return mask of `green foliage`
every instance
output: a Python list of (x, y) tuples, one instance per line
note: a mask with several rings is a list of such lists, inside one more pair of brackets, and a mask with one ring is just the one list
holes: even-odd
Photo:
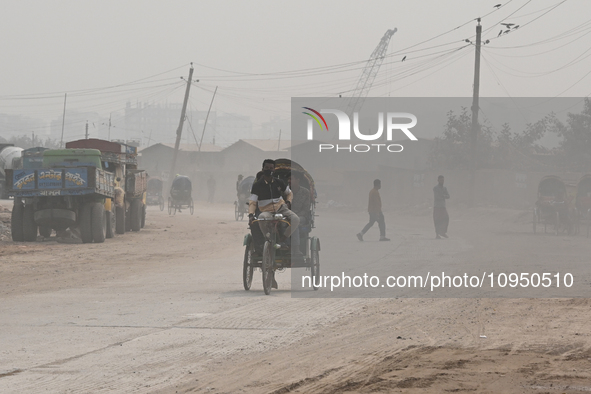
[(563, 138), (560, 147), (561, 148), (557, 153), (559, 163), (565, 169), (573, 171), (587, 172), (591, 171), (591, 99), (585, 98), (583, 111), (578, 114), (569, 113), (565, 125), (557, 120), (555, 122), (555, 132)]
[(40, 138), (36, 138), (33, 142), (32, 136), (22, 135), (21, 136), (13, 137), (9, 138), (7, 142), (13, 144), (17, 147), (22, 147), (20, 148), (26, 149), (34, 147), (43, 147), (51, 149), (57, 149), (60, 147), (59, 141), (48, 138), (44, 140)]
[(540, 162), (537, 155), (549, 152), (538, 143), (546, 133), (556, 129), (556, 115), (551, 114), (536, 122), (528, 124), (522, 132), (513, 132), (509, 124), (505, 123), (501, 126), (501, 130), (495, 131), (485, 118), (480, 125), (476, 148), (476, 154), (472, 157), (472, 116), (464, 106), (461, 113), (457, 115), (451, 110), (448, 114), (448, 118), (443, 133), (443, 137), (435, 138), (435, 146), (430, 159), (432, 168), (460, 169), (481, 168), (498, 168), (511, 169), (540, 168), (546, 165)]
[(435, 168), (458, 169), (466, 169), (471, 168), (473, 159), (478, 167), (489, 167), (492, 156), (492, 134), (491, 127), (487, 123), (481, 124), (478, 137), (476, 144), (477, 148), (475, 157), (472, 157), (472, 136), (471, 125), (472, 127), (471, 115), (465, 107), (462, 107), (462, 111), (458, 116), (452, 111), (448, 112), (448, 119), (443, 132), (443, 137), (435, 139), (435, 146), (430, 159), (431, 165)]

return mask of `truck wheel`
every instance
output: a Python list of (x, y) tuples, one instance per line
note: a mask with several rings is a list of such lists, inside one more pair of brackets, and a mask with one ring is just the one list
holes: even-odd
[(46, 238), (50, 238), (50, 237), (52, 233), (52, 228), (47, 226), (39, 226), (39, 233), (42, 237)]
[(132, 217), (131, 212), (132, 208), (131, 203), (129, 207), (126, 211), (125, 218), (125, 231), (128, 232), (132, 231)]
[(92, 203), (91, 206), (91, 228), (93, 241), (96, 243), (102, 243), (105, 241), (107, 228), (106, 222), (106, 218), (104, 206), (102, 203)]
[(125, 214), (125, 209), (124, 207), (116, 206), (115, 209), (116, 234), (124, 234), (125, 232), (126, 227)]
[(25, 242), (35, 242), (37, 239), (38, 227), (34, 219), (34, 210), (32, 205), (25, 205), (23, 212), (23, 237)]
[(80, 211), (79, 223), (81, 239), (83, 243), (88, 243), (92, 242), (93, 237), (92, 230), (92, 225), (91, 212), (92, 204), (88, 203), (84, 203), (81, 207), (79, 213)]
[(24, 208), (21, 201), (19, 199), (15, 199), (11, 215), (11, 230), (12, 240), (15, 242), (24, 242), (23, 229), (23, 210)]
[(106, 219), (106, 238), (114, 238), (116, 233), (116, 217), (114, 212), (110, 211), (106, 211), (105, 213)]
[(141, 228), (142, 204), (141, 200), (135, 199), (131, 201), (130, 209), (131, 227), (132, 232), (133, 231), (140, 231)]
[(145, 204), (142, 204), (142, 209), (141, 207), (142, 212), (141, 217), (141, 228), (144, 228), (145, 225), (146, 215), (147, 208)]

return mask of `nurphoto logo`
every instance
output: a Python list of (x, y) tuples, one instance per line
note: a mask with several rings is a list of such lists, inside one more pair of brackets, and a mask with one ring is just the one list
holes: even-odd
[[(416, 137), (409, 129), (413, 128), (417, 123), (417, 117), (410, 113), (387, 112), (385, 117), (383, 112), (378, 112), (378, 128), (376, 132), (372, 134), (362, 134), (359, 128), (359, 112), (353, 112), (353, 134), (356, 139), (364, 141), (375, 141), (380, 139), (386, 130), (386, 141), (392, 141), (395, 132), (400, 131), (411, 141), (417, 141)], [(336, 116), (338, 123), (338, 137), (339, 141), (351, 141), (351, 122), (349, 116), (344, 111), (333, 109), (322, 109), (318, 111), (308, 107), (302, 107), (310, 112), (301, 112), (310, 117), (307, 122), (307, 140), (313, 140), (314, 132), (314, 120), (322, 131), (328, 131), (328, 125), (325, 118), (322, 114), (332, 114)], [(360, 144), (350, 145), (319, 144), (319, 151), (328, 150), (355, 152), (365, 153), (374, 150), (380, 152), (380, 148), (393, 153), (402, 152), (403, 146), (399, 144)], [(401, 120), (406, 120), (406, 122), (401, 122)]]

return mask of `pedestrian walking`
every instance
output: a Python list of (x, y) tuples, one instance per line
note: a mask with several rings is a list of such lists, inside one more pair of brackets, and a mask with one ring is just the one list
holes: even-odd
[(436, 239), (441, 239), (441, 237), (448, 238), (447, 232), (449, 223), (449, 216), (446, 208), (446, 204), (445, 200), (451, 198), (445, 186), (443, 186), (444, 182), (444, 176), (440, 175), (438, 177), (438, 184), (433, 189), (434, 194), (433, 217), (436, 235)]
[(381, 181), (378, 179), (374, 179), (374, 187), (369, 193), (368, 211), (369, 215), (369, 221), (367, 225), (357, 234), (357, 238), (361, 241), (364, 241), (363, 236), (377, 221), (380, 232), (380, 237), (379, 241), (391, 241), (385, 235), (385, 221), (384, 216), (382, 212), (382, 206), (379, 191), (381, 187)]
[(207, 182), (208, 194), (208, 201), (209, 203), (213, 203), (214, 201), (214, 197), (216, 186), (216, 182), (212, 174), (210, 177)]

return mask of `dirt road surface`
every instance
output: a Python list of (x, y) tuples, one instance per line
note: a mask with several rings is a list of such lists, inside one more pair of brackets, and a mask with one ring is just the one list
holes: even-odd
[[(247, 223), (234, 221), (232, 204), (197, 204), (194, 216), (185, 211), (172, 217), (150, 206), (145, 229), (98, 244), (66, 245), (54, 242), (16, 243), (0, 237), (0, 393), (8, 393), (336, 393), (432, 393), (451, 392), (578, 393), (591, 391), (591, 312), (589, 299), (423, 298), (317, 298), (291, 298), (289, 272), (278, 276), (279, 288), (265, 297), (257, 271), (251, 292), (242, 289), (242, 242)], [(591, 261), (591, 241), (584, 237), (533, 235), (523, 212), (486, 208), (451, 210), (450, 240), (434, 241), (429, 212), (390, 212), (386, 214), (391, 243), (358, 243), (355, 237), (337, 242), (321, 225), (323, 217), (343, 220), (338, 225), (358, 228), (366, 219), (365, 213), (320, 212), (318, 235), (326, 241), (322, 253), (343, 243), (366, 249), (363, 253), (373, 259), (385, 255), (411, 263), (413, 259), (448, 258), (481, 264), (510, 264), (514, 260), (555, 261), (578, 259), (583, 263)], [(9, 223), (10, 201), (1, 201), (0, 222)], [(419, 246), (421, 253), (407, 255), (407, 245)]]

